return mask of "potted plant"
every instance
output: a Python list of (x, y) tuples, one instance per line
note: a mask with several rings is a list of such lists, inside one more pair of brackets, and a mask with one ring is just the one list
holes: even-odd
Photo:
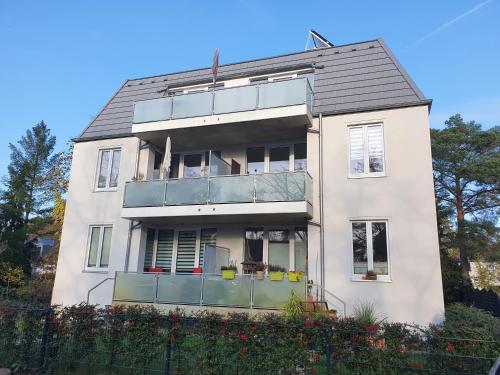
[(329, 309), (331, 310), (328, 310), (327, 315), (329, 318), (336, 318), (337, 316), (337, 310), (333, 309)]
[(269, 279), (272, 281), (281, 281), (283, 280), (286, 269), (280, 266), (276, 265), (270, 265), (268, 266), (269, 274)]
[(366, 274), (363, 276), (363, 280), (377, 280), (377, 273), (374, 273), (376, 272), (372, 270), (368, 270)]
[(234, 279), (237, 272), (237, 267), (235, 263), (234, 262), (230, 262), (228, 266), (221, 266), (221, 270), (222, 278), (226, 280), (232, 280)]
[(304, 272), (298, 271), (288, 271), (288, 280), (291, 282), (298, 282), (302, 281), (303, 273)]
[(257, 262), (255, 266), (257, 280), (263, 280), (264, 278), (264, 273), (266, 269), (266, 264), (265, 264), (262, 262)]

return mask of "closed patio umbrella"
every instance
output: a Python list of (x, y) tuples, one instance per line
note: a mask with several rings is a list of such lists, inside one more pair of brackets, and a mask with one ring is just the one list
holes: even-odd
[(163, 162), (163, 169), (164, 173), (163, 177), (164, 179), (168, 178), (170, 170), (171, 162), (171, 141), (170, 136), (168, 136), (166, 142), (164, 157)]

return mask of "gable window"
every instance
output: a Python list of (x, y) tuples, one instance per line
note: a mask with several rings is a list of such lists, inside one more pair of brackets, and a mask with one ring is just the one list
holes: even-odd
[(120, 165), (121, 149), (108, 149), (99, 151), (98, 166), (98, 175), (96, 185), (96, 190), (111, 190), (115, 189), (118, 185), (118, 178)]
[(389, 280), (388, 246), (387, 225), (387, 221), (381, 220), (376, 220), (372, 221), (355, 221), (351, 222), (352, 238), (353, 264), (353, 274), (355, 279), (361, 279), (369, 271), (373, 271), (378, 274), (378, 279), (385, 280)]
[(106, 269), (109, 264), (110, 249), (111, 245), (112, 226), (91, 226), (89, 236), (89, 246), (86, 264), (86, 269)]
[(359, 126), (349, 126), (349, 175), (352, 177), (382, 176), (385, 174), (384, 155), (383, 128), (381, 124), (371, 124)]

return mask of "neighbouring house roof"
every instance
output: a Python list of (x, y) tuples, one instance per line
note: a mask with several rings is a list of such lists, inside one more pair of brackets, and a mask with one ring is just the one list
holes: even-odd
[[(325, 115), (366, 111), (418, 105), (430, 105), (431, 101), (425, 97), (389, 49), (381, 39), (327, 48), (316, 49), (285, 55), (223, 65), (219, 68), (218, 79), (222, 80), (231, 78), (289, 70), (306, 67), (314, 67), (314, 101), (313, 116), (321, 113)], [(164, 93), (158, 92), (168, 86), (178, 86), (206, 82), (210, 82), (212, 78), (211, 67), (200, 69), (137, 79), (127, 80), (95, 118), (75, 141), (80, 141), (129, 136), (131, 132), (134, 102), (162, 97)]]

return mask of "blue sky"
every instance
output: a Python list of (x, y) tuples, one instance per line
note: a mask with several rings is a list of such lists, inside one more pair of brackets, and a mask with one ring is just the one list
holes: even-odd
[(78, 135), (119, 87), (125, 79), (209, 66), (216, 46), (220, 49), (221, 64), (304, 50), (308, 29), (315, 29), (337, 45), (379, 38), (384, 39), (427, 97), (434, 99), (431, 115), (431, 125), (439, 128), (450, 115), (459, 112), (468, 120), (473, 119), (488, 127), (500, 124), (500, 0), (398, 1), (280, 1), (260, 0), (198, 1), (31, 1), (0, 1), (0, 127), (2, 131), (0, 142), (0, 175), (4, 175), (9, 161), (8, 142), (15, 143), (27, 129), (43, 119), (57, 136), (59, 149), (63, 148), (69, 139)]

